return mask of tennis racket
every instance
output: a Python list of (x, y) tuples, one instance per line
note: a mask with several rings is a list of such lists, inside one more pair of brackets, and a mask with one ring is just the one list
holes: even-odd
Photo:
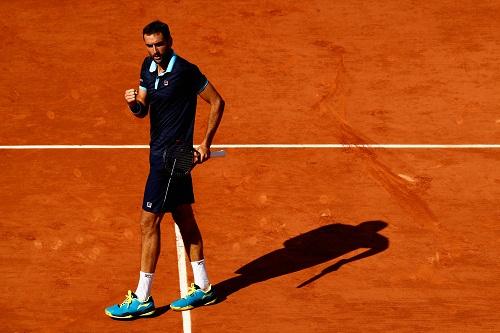
[[(175, 145), (165, 151), (164, 155), (165, 169), (170, 172), (170, 177), (180, 177), (188, 175), (191, 171), (198, 163), (200, 157), (200, 153), (195, 149), (191, 146), (185, 145)], [(219, 151), (214, 151), (210, 153), (210, 157), (225, 157), (225, 151), (221, 150)]]
[[(163, 156), (165, 168), (170, 174), (168, 181), (167, 186), (162, 204), (162, 210), (165, 205), (169, 190), (172, 178), (177, 178), (187, 176), (196, 165), (200, 157), (200, 153), (190, 145), (176, 144), (165, 151)], [(210, 157), (225, 157), (225, 151), (221, 150), (219, 151), (210, 152)]]

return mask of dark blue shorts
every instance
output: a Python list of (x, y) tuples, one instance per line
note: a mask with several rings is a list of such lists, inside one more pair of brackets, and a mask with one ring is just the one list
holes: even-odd
[[(150, 154), (150, 172), (145, 187), (143, 202), (142, 208), (146, 211), (156, 213), (172, 212), (178, 206), (184, 204), (190, 204), (194, 203), (194, 195), (191, 175), (180, 177), (173, 177), (168, 186), (170, 176), (169, 170), (166, 170), (164, 161), (162, 156)], [(167, 191), (167, 185), (168, 187), (168, 194)]]

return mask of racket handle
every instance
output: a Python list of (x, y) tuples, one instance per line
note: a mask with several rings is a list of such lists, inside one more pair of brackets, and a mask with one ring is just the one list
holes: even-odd
[(213, 151), (210, 153), (210, 157), (225, 157), (226, 154), (224, 150), (216, 150), (218, 151)]

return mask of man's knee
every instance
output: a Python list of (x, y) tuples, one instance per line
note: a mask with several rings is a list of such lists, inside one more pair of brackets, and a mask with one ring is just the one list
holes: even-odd
[(175, 208), (172, 212), (172, 216), (174, 220), (179, 226), (182, 225), (188, 226), (191, 225), (196, 225), (196, 221), (194, 215), (191, 205), (187, 204), (185, 205), (181, 205)]
[(141, 230), (143, 234), (154, 232), (157, 230), (160, 224), (163, 214), (160, 214), (148, 212), (143, 210), (142, 213), (140, 221)]
[(201, 236), (200, 233), (191, 205), (183, 205), (178, 207), (172, 212), (172, 216), (175, 222), (179, 227), (183, 235), (187, 235), (197, 238)]

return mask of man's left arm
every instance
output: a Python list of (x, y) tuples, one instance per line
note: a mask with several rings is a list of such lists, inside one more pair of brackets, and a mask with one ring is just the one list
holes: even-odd
[(198, 159), (197, 163), (202, 163), (210, 157), (210, 147), (218, 127), (221, 121), (224, 110), (225, 103), (220, 94), (216, 90), (214, 86), (209, 82), (205, 88), (199, 95), (205, 101), (210, 104), (210, 112), (209, 114), (207, 128), (205, 136), (201, 144), (197, 148), (200, 154), (199, 161)]

